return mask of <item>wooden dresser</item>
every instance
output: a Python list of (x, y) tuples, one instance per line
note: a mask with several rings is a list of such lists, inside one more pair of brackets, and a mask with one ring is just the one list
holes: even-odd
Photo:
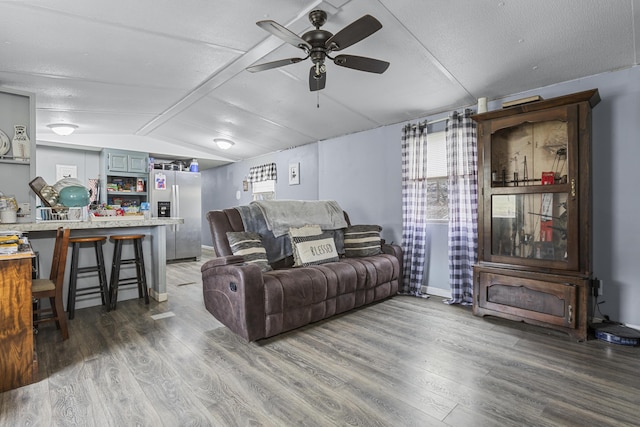
[(14, 255), (0, 255), (0, 392), (16, 388), (34, 382), (37, 377), (38, 371), (33, 330), (32, 279), (32, 264), (33, 252), (27, 252)]

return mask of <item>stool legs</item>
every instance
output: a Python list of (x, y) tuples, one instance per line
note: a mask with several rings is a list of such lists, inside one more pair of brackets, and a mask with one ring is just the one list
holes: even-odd
[(147, 286), (145, 266), (142, 247), (142, 239), (136, 239), (134, 247), (135, 251), (137, 276), (139, 278), (138, 283), (138, 288), (139, 298), (144, 297), (145, 304), (149, 304), (148, 286)]
[[(145, 268), (142, 245), (142, 236), (112, 236), (114, 242), (114, 251), (109, 291), (110, 295), (111, 309), (115, 310), (117, 305), (118, 289), (120, 285), (129, 284), (137, 284), (138, 290), (139, 298), (144, 298), (145, 304), (149, 304), (149, 299)], [(133, 240), (134, 258), (122, 260), (122, 245), (124, 240)], [(136, 277), (124, 279), (120, 279), (121, 266), (127, 264), (135, 264)]]
[[(72, 248), (71, 273), (70, 274), (67, 308), (70, 320), (74, 318), (75, 308), (76, 296), (81, 295), (88, 295), (94, 293), (100, 293), (102, 304), (106, 306), (108, 312), (110, 308), (109, 290), (107, 282), (102, 244), (106, 237), (85, 237), (71, 238)], [(93, 266), (83, 267), (79, 267), (79, 252), (81, 243), (93, 243), (95, 254), (96, 264)], [(99, 285), (86, 288), (77, 289), (78, 274), (97, 272)]]
[(73, 243), (72, 248), (71, 270), (70, 275), (68, 294), (67, 303), (67, 307), (69, 320), (74, 319), (75, 307), (75, 299), (77, 284), (77, 276), (79, 252), (80, 243)]
[(120, 240), (116, 240), (114, 244), (114, 253), (112, 263), (112, 267), (110, 279), (110, 285), (109, 289), (111, 305), (111, 309), (115, 311), (116, 307), (118, 290), (119, 275), (120, 273), (122, 245)]
[(99, 264), (99, 280), (101, 291), (102, 304), (106, 306), (109, 312), (111, 304), (110, 302), (109, 291), (107, 279), (102, 245), (96, 245), (95, 248), (96, 254), (96, 258)]

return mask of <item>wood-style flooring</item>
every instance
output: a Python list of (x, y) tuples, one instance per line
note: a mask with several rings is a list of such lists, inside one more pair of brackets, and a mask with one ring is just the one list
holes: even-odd
[(439, 297), (424, 299), (398, 296), (267, 340), (247, 344), (218, 323), (202, 306), (200, 265), (212, 256), (207, 250), (200, 261), (168, 265), (168, 302), (146, 305), (137, 300), (119, 302), (117, 311), (107, 313), (100, 306), (78, 310), (69, 325), (71, 338), (64, 343), (54, 326), (42, 326), (36, 340), (40, 379), (34, 384), (0, 394), (0, 426), (7, 426), (466, 426), (631, 426), (640, 424), (640, 348), (621, 346), (594, 340), (578, 344), (562, 334), (513, 322), (473, 316), (469, 308), (445, 305)]

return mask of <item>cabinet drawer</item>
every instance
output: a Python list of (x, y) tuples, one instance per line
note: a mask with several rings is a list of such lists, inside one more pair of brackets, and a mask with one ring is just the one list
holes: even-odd
[[(518, 318), (542, 323), (570, 328), (576, 328), (576, 310), (579, 292), (575, 283), (569, 278), (550, 276), (546, 278), (529, 278), (524, 275), (479, 271), (476, 275), (477, 304), (480, 314), (503, 314), (510, 318)], [(485, 310), (495, 313), (490, 313)]]

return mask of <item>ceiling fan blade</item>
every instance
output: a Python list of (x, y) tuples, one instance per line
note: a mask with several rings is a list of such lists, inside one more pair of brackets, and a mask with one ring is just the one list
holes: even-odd
[(265, 63), (255, 65), (247, 67), (246, 70), (252, 72), (257, 72), (275, 68), (300, 62), (307, 58), (287, 58), (289, 59), (284, 59), (276, 61)]
[(334, 64), (344, 67), (362, 71), (381, 74), (386, 71), (390, 64), (389, 62), (379, 60), (371, 58), (351, 55), (338, 55), (334, 60)]
[(258, 21), (256, 24), (265, 30), (274, 35), (278, 37), (284, 41), (296, 47), (303, 49), (311, 50), (311, 45), (297, 35), (281, 25), (271, 20), (266, 20), (262, 21)]
[(326, 84), (326, 72), (320, 73), (318, 76), (316, 73), (316, 67), (315, 65), (311, 67), (309, 75), (309, 85), (310, 91), (316, 91), (324, 89)]
[(341, 30), (326, 41), (325, 47), (333, 51), (338, 51), (350, 46), (364, 39), (382, 28), (382, 24), (377, 19), (370, 15), (365, 15)]

